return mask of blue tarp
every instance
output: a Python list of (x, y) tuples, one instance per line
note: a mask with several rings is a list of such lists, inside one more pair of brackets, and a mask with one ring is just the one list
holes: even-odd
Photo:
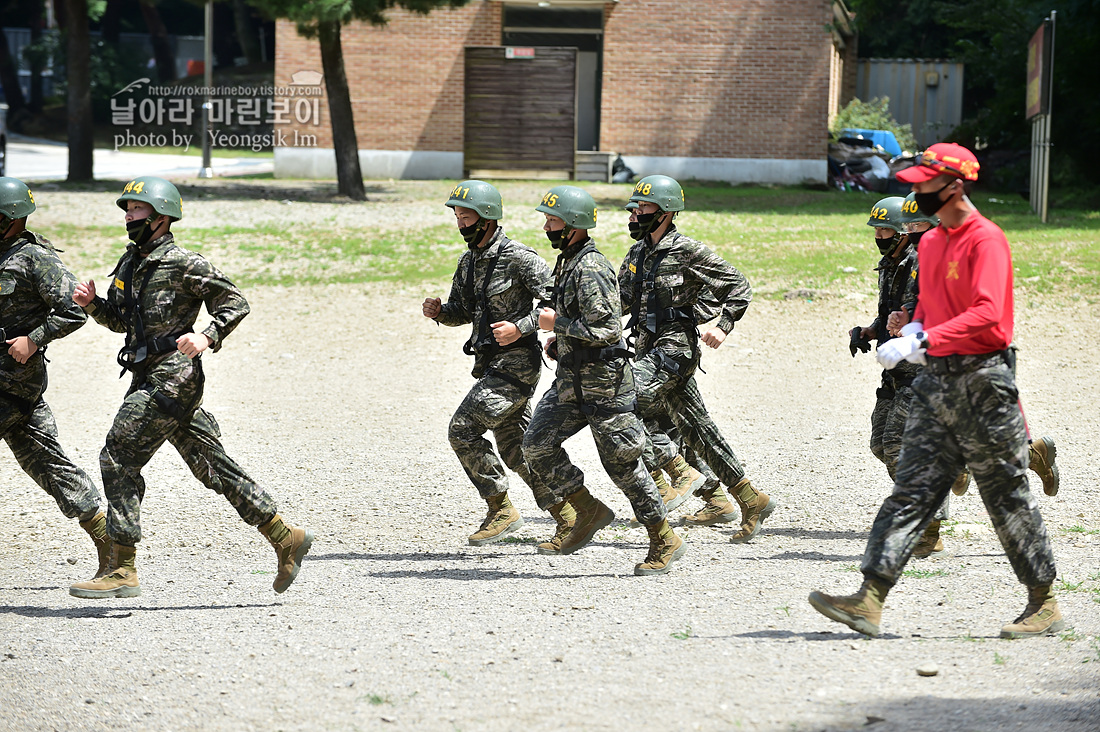
[(889, 131), (852, 128), (846, 128), (841, 131), (841, 137), (862, 137), (871, 141), (876, 145), (881, 146), (885, 152), (892, 156), (900, 155), (902, 151), (893, 133)]

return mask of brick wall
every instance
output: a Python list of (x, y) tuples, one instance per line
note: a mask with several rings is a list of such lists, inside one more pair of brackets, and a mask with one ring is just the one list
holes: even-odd
[[(600, 147), (629, 155), (738, 158), (823, 159), (825, 154), (832, 40), (826, 26), (832, 19), (830, 0), (625, 0), (606, 4)], [(467, 45), (500, 45), (502, 4), (473, 0), (464, 8), (434, 10), (428, 17), (393, 10), (384, 29), (356, 23), (343, 29), (342, 41), (360, 149), (461, 151), (463, 146), (463, 48)], [(292, 23), (277, 23), (276, 85), (287, 84), (292, 73), (304, 69), (322, 71), (316, 40), (300, 39)], [(326, 102), (322, 99), (319, 125), (290, 125), (284, 128), (318, 135), (317, 147), (332, 147)]]
[[(341, 40), (359, 149), (463, 151), (463, 107), (464, 47), (468, 45), (501, 45), (501, 4), (475, 0), (463, 8), (440, 8), (425, 16), (399, 10), (388, 12), (389, 24), (380, 28), (357, 22), (342, 28)], [(288, 84), (292, 74), (303, 69), (322, 71), (318, 42), (298, 36), (294, 23), (279, 21), (276, 26), (276, 86)], [(333, 147), (326, 97), (321, 103), (319, 125), (292, 123), (283, 127), (284, 134), (300, 133), (317, 134), (317, 147)]]
[(622, 0), (609, 14), (605, 29), (601, 148), (635, 155), (819, 159), (825, 156), (831, 39), (825, 25), (832, 20), (830, 0), (628, 0)]

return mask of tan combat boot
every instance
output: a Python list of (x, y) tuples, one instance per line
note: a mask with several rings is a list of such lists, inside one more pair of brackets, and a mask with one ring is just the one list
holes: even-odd
[(93, 541), (96, 548), (98, 560), (98, 567), (93, 579), (97, 579), (105, 575), (110, 568), (111, 556), (111, 543), (106, 534), (106, 518), (104, 512), (99, 512), (88, 521), (81, 521), (79, 526), (86, 531)]
[(597, 531), (609, 525), (614, 519), (614, 513), (610, 508), (592, 496), (583, 486), (580, 490), (567, 497), (567, 501), (574, 509), (576, 513), (575, 524), (567, 536), (563, 539), (560, 554), (570, 554), (586, 546), (592, 539)]
[(962, 496), (967, 492), (970, 481), (970, 473), (968, 468), (964, 467), (961, 473), (958, 475), (951, 488), (952, 493), (957, 496)]
[(941, 521), (937, 519), (930, 522), (930, 523), (922, 535), (912, 553), (912, 557), (917, 559), (933, 557), (942, 553), (946, 550), (940, 534)]
[(650, 538), (650, 546), (645, 562), (635, 565), (634, 575), (641, 576), (664, 574), (668, 572), (673, 561), (681, 557), (686, 551), (686, 544), (671, 528), (666, 518), (657, 524), (646, 527)]
[(541, 543), (537, 546), (537, 553), (545, 555), (557, 555), (561, 554), (562, 543), (572, 530), (576, 522), (577, 514), (573, 507), (566, 500), (551, 507), (547, 511), (554, 517), (557, 525), (555, 533), (549, 541)]
[(517, 509), (513, 507), (506, 493), (486, 497), (488, 508), (486, 517), (478, 531), (468, 537), (469, 544), (473, 546), (482, 546), (496, 542), (524, 525), (524, 521)]
[(302, 560), (309, 550), (314, 538), (313, 532), (286, 525), (277, 513), (270, 521), (257, 528), (264, 535), (275, 549), (277, 554), (278, 568), (273, 584), (273, 589), (278, 593), (284, 592), (295, 579), (300, 569)]
[(706, 488), (696, 494), (705, 501), (705, 506), (693, 515), (682, 518), (684, 526), (709, 526), (721, 523), (736, 521), (739, 517), (733, 505), (719, 485), (711, 489)]
[(1056, 463), (1056, 447), (1052, 438), (1044, 436), (1029, 445), (1030, 468), (1041, 478), (1045, 495), (1053, 497), (1057, 495), (1060, 485), (1060, 476), (1058, 467)]
[(865, 579), (859, 591), (854, 595), (837, 597), (815, 591), (810, 593), (809, 602), (817, 610), (828, 618), (844, 624), (856, 631), (871, 637), (878, 637), (880, 630), (881, 614), (886, 596), (891, 588), (879, 579)]
[(662, 470), (668, 474), (671, 481), (671, 498), (665, 500), (666, 510), (670, 511), (680, 506), (692, 492), (703, 487), (706, 482), (706, 476), (689, 464), (681, 455), (677, 454), (669, 463), (662, 467)]
[[(665, 478), (664, 473), (660, 470), (649, 473), (653, 479), (667, 512), (681, 505), (687, 496), (678, 496)], [(634, 516), (629, 523), (630, 528), (638, 528), (643, 524)]]
[(731, 492), (741, 509), (741, 529), (730, 538), (730, 543), (745, 543), (756, 537), (762, 526), (763, 521), (775, 510), (777, 503), (765, 494), (754, 489), (748, 478), (742, 478)]
[(1050, 585), (1029, 588), (1028, 604), (1023, 612), (1013, 623), (1002, 626), (1000, 638), (1016, 639), (1044, 635), (1052, 635), (1064, 629), (1065, 624)]
[(115, 597), (135, 597), (140, 595), (141, 591), (135, 565), (136, 548), (112, 542), (109, 567), (105, 574), (95, 579), (71, 585), (68, 593), (76, 598), (99, 599)]

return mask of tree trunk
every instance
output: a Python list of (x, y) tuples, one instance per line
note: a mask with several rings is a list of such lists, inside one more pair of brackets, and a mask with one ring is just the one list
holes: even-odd
[(91, 95), (89, 18), (87, 0), (66, 0), (67, 28), (67, 60), (68, 154), (68, 181), (73, 182), (93, 180), (93, 121)]
[[(45, 61), (42, 51), (28, 54), (27, 60), (30, 70), (29, 100), (27, 105), (32, 113), (39, 114), (42, 110), (43, 98), (44, 94), (42, 73), (45, 66)], [(45, 7), (39, 0), (34, 17), (30, 19), (31, 45), (37, 49), (42, 37), (42, 32), (45, 22)]]
[(18, 74), (18, 60), (12, 58), (6, 35), (0, 27), (0, 85), (2, 85), (9, 109), (9, 113), (13, 116), (27, 105), (19, 83)]
[(251, 14), (251, 7), (243, 0), (233, 0), (233, 7), (236, 35), (242, 51), (249, 64), (260, 63), (262, 58), (257, 27)]
[(122, 6), (122, 0), (107, 0), (105, 10), (100, 22), (101, 36), (102, 40), (110, 44), (117, 45), (120, 40), (120, 33)]
[(157, 69), (158, 78), (160, 82), (169, 82), (177, 79), (174, 54), (172, 50), (167, 31), (159, 12), (151, 0), (142, 0), (139, 5), (149, 33)]
[(366, 200), (359, 160), (354, 122), (342, 53), (339, 21), (319, 22), (318, 31), (325, 83), (327, 92), (337, 167), (338, 192), (354, 200)]

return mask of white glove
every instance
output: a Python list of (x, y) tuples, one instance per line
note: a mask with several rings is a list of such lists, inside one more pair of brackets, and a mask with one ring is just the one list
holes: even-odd
[(916, 334), (910, 334), (892, 339), (883, 344), (879, 345), (876, 351), (876, 360), (887, 370), (895, 368), (900, 361), (904, 360), (923, 365), (925, 361), (925, 349), (920, 347), (920, 340)]
[(924, 330), (922, 322), (914, 321), (907, 324), (901, 328), (900, 333), (901, 336), (906, 336), (916, 334)]

